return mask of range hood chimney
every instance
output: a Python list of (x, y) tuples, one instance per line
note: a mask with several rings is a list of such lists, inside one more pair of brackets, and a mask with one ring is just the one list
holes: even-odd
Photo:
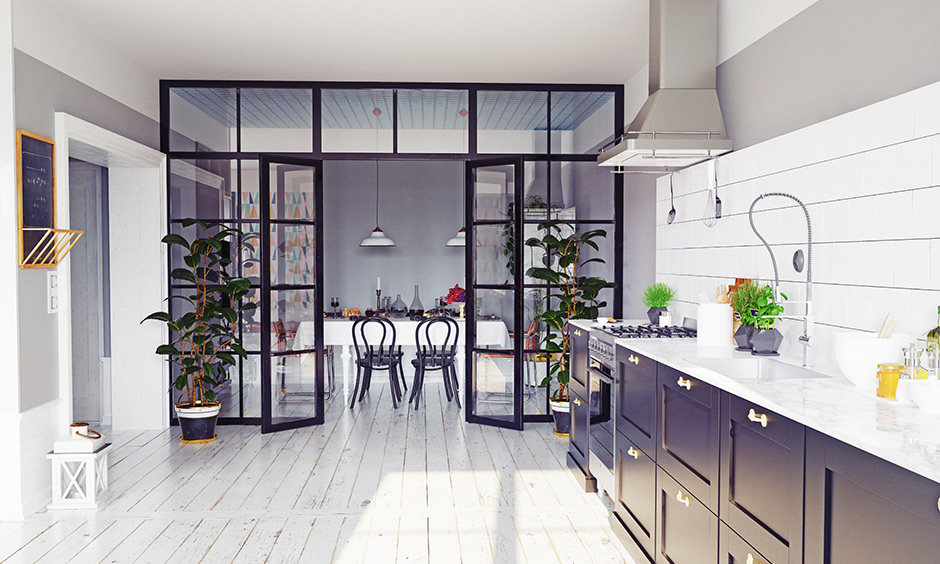
[(649, 84), (650, 96), (624, 135), (617, 139), (613, 146), (603, 149), (597, 161), (599, 165), (621, 167), (624, 172), (664, 172), (683, 168), (731, 151), (734, 143), (727, 138), (715, 87), (715, 71), (717, 60), (717, 0), (650, 0), (650, 47)]

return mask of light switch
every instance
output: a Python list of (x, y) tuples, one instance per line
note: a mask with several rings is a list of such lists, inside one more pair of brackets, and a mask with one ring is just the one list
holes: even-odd
[(47, 314), (54, 314), (58, 313), (58, 275), (57, 271), (47, 271)]

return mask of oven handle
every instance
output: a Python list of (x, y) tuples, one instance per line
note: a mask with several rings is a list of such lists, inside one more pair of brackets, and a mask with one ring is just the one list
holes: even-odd
[(614, 379), (613, 377), (596, 370), (596, 369), (589, 367), (588, 371), (591, 375), (612, 386), (614, 385)]

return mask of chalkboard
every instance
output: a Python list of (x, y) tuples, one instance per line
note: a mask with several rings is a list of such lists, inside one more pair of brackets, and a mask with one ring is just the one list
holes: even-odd
[[(22, 130), (17, 130), (17, 145), (20, 221), (20, 228), (55, 228), (55, 185), (54, 162), (54, 141)], [(20, 259), (22, 263), (43, 236), (44, 231), (21, 231), (20, 244)]]

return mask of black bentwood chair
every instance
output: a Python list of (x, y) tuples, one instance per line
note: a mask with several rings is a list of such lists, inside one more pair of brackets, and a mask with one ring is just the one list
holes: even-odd
[(458, 323), (450, 317), (438, 317), (427, 319), (421, 322), (416, 329), (416, 343), (417, 349), (416, 358), (411, 362), (415, 369), (415, 375), (409, 403), (413, 403), (414, 407), (418, 408), (423, 387), (425, 373), (429, 371), (441, 371), (448, 401), (456, 400), (457, 406), (461, 407), (459, 396), (459, 385), (457, 379), (455, 365), (459, 328)]
[(356, 396), (358, 391), (358, 401), (362, 402), (370, 386), (373, 371), (388, 371), (393, 404), (396, 409), (403, 396), (397, 380), (404, 378), (401, 366), (402, 355), (400, 345), (396, 350), (396, 331), (393, 322), (383, 318), (370, 317), (358, 319), (353, 325), (353, 338), (356, 355), (357, 376), (350, 404), (352, 410), (357, 400)]

